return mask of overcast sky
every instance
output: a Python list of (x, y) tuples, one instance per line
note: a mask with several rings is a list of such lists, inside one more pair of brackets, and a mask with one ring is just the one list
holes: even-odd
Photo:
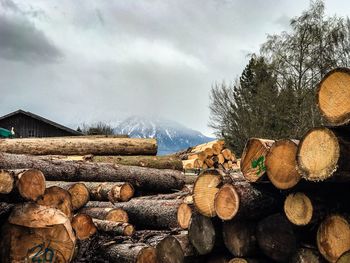
[[(88, 123), (101, 120), (112, 123), (131, 115), (143, 115), (160, 116), (174, 120), (208, 135), (212, 131), (208, 128), (209, 112), (209, 92), (213, 83), (223, 81), (230, 82), (240, 74), (248, 60), (248, 54), (258, 51), (260, 46), (266, 39), (266, 35), (288, 30), (288, 18), (298, 15), (310, 5), (306, 0), (283, 1), (271, 0), (100, 0), (93, 1), (61, 0), (0, 0), (0, 114), (4, 114), (20, 108), (43, 116), (73, 128), (84, 122)], [(340, 0), (327, 0), (326, 5), (327, 14), (348, 15), (350, 11), (350, 1)]]

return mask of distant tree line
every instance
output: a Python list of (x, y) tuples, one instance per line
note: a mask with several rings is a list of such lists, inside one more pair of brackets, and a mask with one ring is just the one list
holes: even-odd
[(321, 78), (330, 70), (336, 67), (348, 67), (350, 63), (350, 21), (348, 17), (344, 18), (335, 16), (329, 18), (325, 14), (325, 6), (323, 1), (317, 1), (311, 1), (310, 8), (297, 17), (290, 20), (290, 31), (285, 31), (277, 35), (269, 35), (263, 44), (259, 54), (252, 55), (249, 62), (238, 79), (229, 84), (225, 83), (216, 84), (212, 88), (210, 96), (210, 125), (215, 131), (217, 136), (224, 138), (230, 147), (237, 153), (241, 153), (247, 138), (256, 137), (276, 139), (289, 137), (298, 139), (310, 128), (321, 124), (322, 120), (316, 107), (315, 98), (315, 89)]
[(77, 129), (77, 131), (81, 132), (86, 135), (113, 135), (114, 133), (114, 131), (111, 125), (101, 121), (96, 123), (90, 124), (85, 124), (85, 122), (82, 126), (82, 128), (80, 128), (80, 125)]

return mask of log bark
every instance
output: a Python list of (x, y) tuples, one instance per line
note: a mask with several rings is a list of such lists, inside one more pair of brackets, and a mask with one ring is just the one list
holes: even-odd
[(231, 259), (228, 263), (261, 263), (266, 261), (262, 261), (259, 259), (243, 258), (235, 258)]
[(179, 171), (163, 169), (158, 169), (130, 166), (118, 166), (111, 164), (101, 163), (79, 162), (56, 160), (45, 160), (34, 156), (0, 153), (0, 167), (3, 167), (4, 169), (33, 168), (40, 170), (46, 175), (46, 179), (52, 181), (86, 181), (91, 182), (96, 181), (105, 182), (103, 181), (118, 182), (129, 182), (136, 188), (156, 192), (168, 192), (177, 189), (181, 190), (184, 185), (184, 175)]
[(293, 254), (295, 254), (297, 247), (297, 242), (296, 237), (291, 224), (285, 217), (279, 214), (275, 214), (265, 218), (258, 223), (257, 230), (257, 240), (260, 248), (265, 255), (277, 262), (285, 262), (292, 257)]
[(241, 160), (240, 164), (241, 170), (246, 179), (251, 182), (256, 182), (262, 180), (266, 172), (266, 168), (265, 163), (266, 156), (274, 142), (274, 140), (261, 139), (255, 138), (251, 138), (247, 142), (243, 151)]
[(193, 214), (190, 225), (188, 231), (188, 236), (191, 243), (196, 250), (199, 255), (204, 255), (210, 253), (214, 247), (216, 235), (214, 226), (210, 218), (204, 216), (199, 214)]
[(339, 215), (334, 214), (327, 217), (320, 225), (317, 232), (317, 245), (320, 252), (328, 262), (337, 262), (338, 258), (344, 253), (350, 249), (350, 221), (346, 217)]
[(299, 141), (287, 139), (282, 139), (284, 140), (279, 140), (274, 143), (266, 156), (266, 160), (265, 162), (267, 175), (272, 184), (279, 189), (285, 190), (294, 187), (301, 179), (301, 174), (297, 171), (297, 167), (296, 158)]
[(181, 232), (174, 235), (174, 236), (178, 241), (182, 249), (185, 258), (192, 257), (198, 255), (197, 251), (196, 250), (191, 243), (189, 239), (188, 232), (189, 231), (181, 231)]
[(328, 128), (325, 127), (321, 128), (315, 128), (311, 129), (305, 134), (300, 143), (298, 148), (297, 157), (298, 170), (306, 180), (315, 181), (319, 181), (327, 179), (342, 181), (350, 181), (350, 163), (349, 159), (350, 153), (350, 143), (349, 128), (343, 127), (338, 127)]
[(184, 169), (201, 169), (203, 166), (204, 162), (202, 160), (198, 159), (190, 159), (188, 160), (183, 160), (182, 163)]
[(7, 218), (11, 212), (14, 206), (14, 204), (4, 202), (0, 202), (0, 225), (7, 220)]
[(134, 226), (128, 223), (122, 222), (116, 222), (107, 220), (93, 219), (93, 223), (94, 223), (98, 230), (98, 231), (108, 233), (113, 235), (114, 236), (118, 235), (121, 236), (131, 236), (134, 234), (135, 230)]
[(84, 214), (76, 214), (72, 219), (71, 224), (73, 229), (74, 229), (76, 236), (79, 240), (85, 240), (93, 236), (97, 231), (97, 229), (94, 223), (92, 218), (88, 215)]
[(219, 191), (219, 187), (222, 181), (222, 172), (218, 170), (208, 170), (201, 173), (196, 180), (194, 184), (193, 190), (193, 194), (194, 198), (193, 197), (194, 204), (198, 212), (205, 216), (212, 217), (216, 215), (214, 204), (215, 195)]
[(3, 152), (18, 154), (43, 155), (85, 155), (89, 154), (100, 155), (156, 155), (157, 151), (157, 143), (155, 139), (123, 138), (114, 138), (104, 137), (106, 138), (96, 137), (92, 138), (86, 137), (61, 137), (51, 138), (46, 138), (5, 139), (0, 140), (0, 151)]
[(148, 245), (141, 243), (129, 243), (131, 244), (125, 243), (127, 244), (113, 244), (102, 247), (102, 254), (109, 262), (128, 263), (157, 263), (156, 249), (151, 247)]
[(34, 203), (26, 203), (15, 207), (9, 217), (8, 224), (3, 227), (1, 250), (1, 262), (44, 262), (46, 258), (46, 262), (68, 262), (72, 259), (76, 240), (69, 219), (60, 211), (54, 208), (50, 208), (38, 205)]
[(71, 197), (70, 193), (62, 188), (55, 186), (53, 186), (46, 189), (44, 195), (37, 200), (37, 204), (51, 207), (56, 208), (62, 211), (67, 217), (71, 219), (73, 214), (72, 198)]
[(44, 194), (46, 182), (43, 174), (41, 171), (34, 169), (19, 169), (15, 170), (0, 170), (0, 194), (5, 194), (10, 196), (10, 198), (17, 199), (14, 195), (19, 194), (24, 200), (35, 201)]
[(215, 197), (215, 206), (214, 206), (217, 216), (223, 220), (229, 220), (236, 218), (257, 219), (270, 214), (279, 209), (279, 197), (269, 191), (265, 190), (263, 186), (255, 185), (245, 181), (235, 181), (235, 183), (223, 185), (217, 193)]
[(90, 196), (89, 191), (86, 186), (85, 183), (75, 182), (52, 181), (50, 181), (46, 182), (47, 187), (53, 187), (51, 186), (59, 187), (68, 191), (71, 195), (72, 207), (73, 211), (75, 211), (86, 205), (86, 203), (90, 200)]
[(122, 222), (127, 223), (129, 222), (129, 218), (127, 212), (126, 212), (122, 209), (110, 207), (85, 207), (81, 209), (80, 208), (79, 213), (83, 213), (88, 215), (94, 218), (102, 220), (107, 220), (115, 222)]
[(347, 99), (350, 95), (350, 69), (344, 68), (336, 68), (325, 75), (318, 86), (316, 94), (317, 94), (317, 104), (322, 116), (330, 123), (334, 125), (342, 125), (348, 123), (350, 120), (350, 106)]
[(223, 224), (223, 235), (224, 243), (227, 249), (236, 257), (246, 257), (253, 256), (258, 254), (258, 247), (255, 233), (255, 229), (256, 223), (251, 221), (246, 221), (248, 220), (242, 221), (235, 220), (231, 221), (225, 221)]
[[(127, 212), (131, 223), (137, 226), (138, 229), (169, 229), (178, 228), (179, 224), (177, 218), (177, 214), (178, 208), (182, 203), (182, 199), (174, 200), (163, 200), (141, 199), (133, 199), (127, 202), (117, 203), (112, 207), (121, 209)], [(90, 208), (86, 208), (81, 211), (87, 212)]]
[(174, 156), (168, 155), (170, 156), (93, 156), (90, 161), (96, 162), (113, 163), (119, 165), (138, 166), (151, 168), (162, 169), (170, 169), (182, 171), (183, 169), (182, 163), (181, 159)]

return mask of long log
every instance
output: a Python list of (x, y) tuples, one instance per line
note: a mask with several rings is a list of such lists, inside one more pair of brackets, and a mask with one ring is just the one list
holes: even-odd
[(118, 164), (122, 165), (137, 166), (152, 168), (161, 169), (170, 169), (182, 171), (183, 170), (182, 161), (177, 157), (169, 155), (170, 156), (93, 156), (90, 161), (97, 162), (104, 162)]
[(126, 213), (123, 209), (115, 208), (111, 207), (111, 204), (110, 207), (98, 207), (100, 206), (94, 207), (85, 207), (79, 210), (79, 214), (80, 213), (86, 214), (94, 218), (102, 220), (107, 220), (115, 222), (122, 222), (127, 223), (129, 222), (129, 218), (127, 212)]
[(318, 86), (316, 94), (317, 94), (317, 104), (322, 116), (330, 123), (334, 125), (341, 125), (350, 122), (350, 106), (348, 102), (348, 98), (350, 97), (350, 69), (346, 68), (336, 68), (325, 75)]
[(236, 257), (247, 257), (257, 255), (258, 247), (256, 239), (255, 230), (256, 223), (251, 221), (246, 221), (248, 220), (242, 221), (235, 220), (231, 221), (225, 221), (223, 224), (223, 235), (224, 243), (227, 249)]
[(113, 236), (117, 235), (124, 236), (131, 236), (134, 234), (135, 230), (134, 226), (128, 223), (122, 222), (114, 222), (114, 221), (95, 219), (96, 218), (92, 219), (92, 220), (96, 227), (97, 227), (98, 231), (108, 233), (113, 235)]
[(45, 190), (45, 178), (42, 172), (38, 170), (34, 169), (18, 169), (16, 170), (0, 170), (0, 194), (5, 194), (10, 196), (10, 198), (17, 199), (14, 195), (19, 194), (24, 200), (35, 201), (44, 194)]
[(274, 140), (251, 138), (247, 142), (243, 151), (241, 160), (240, 164), (241, 170), (246, 179), (251, 182), (256, 182), (262, 180), (266, 172), (265, 160), (267, 154), (274, 142)]
[[(127, 212), (131, 223), (135, 225), (140, 229), (167, 229), (178, 228), (179, 224), (177, 218), (177, 214), (178, 208), (182, 203), (182, 199), (174, 200), (163, 200), (141, 199), (132, 199), (131, 201), (118, 203), (111, 205), (111, 207), (121, 209)], [(89, 209), (93, 209), (93, 207), (88, 208), (84, 208), (83, 210), (86, 214)]]
[(50, 208), (32, 203), (27, 203), (16, 206), (13, 210), (8, 220), (8, 224), (3, 227), (0, 254), (0, 260), (5, 263), (10, 262), (45, 262), (70, 262), (73, 257), (76, 239), (69, 220), (62, 212), (54, 208)]
[(275, 214), (265, 218), (258, 223), (256, 235), (257, 235), (257, 240), (260, 248), (265, 255), (277, 262), (285, 262), (292, 257), (296, 251), (297, 247), (297, 240), (292, 226), (290, 222), (283, 216), (279, 214)]
[(299, 141), (287, 139), (282, 139), (284, 140), (279, 140), (274, 143), (266, 156), (266, 160), (265, 162), (267, 175), (272, 184), (279, 189), (288, 189), (294, 187), (301, 179), (301, 174), (297, 171), (297, 167), (296, 158)]
[(301, 248), (297, 250), (297, 251), (292, 257), (289, 262), (292, 263), (325, 263), (325, 262), (322, 257), (317, 250), (308, 248)]
[(350, 222), (346, 217), (339, 215), (334, 214), (327, 217), (320, 225), (317, 232), (317, 245), (320, 252), (328, 262), (337, 262), (338, 258), (344, 253), (350, 249)]
[(86, 181), (91, 182), (96, 181), (105, 182), (103, 181), (118, 182), (129, 182), (136, 188), (156, 192), (167, 192), (176, 189), (181, 189), (184, 185), (184, 176), (182, 172), (174, 170), (148, 168), (133, 166), (126, 166), (103, 163), (79, 162), (69, 161), (42, 159), (34, 156), (9, 154), (5, 153), (0, 153), (0, 167), (7, 169), (35, 168), (41, 171), (45, 174), (47, 180), (54, 181)]
[(350, 181), (350, 163), (349, 159), (350, 153), (350, 143), (349, 128), (344, 127), (330, 128), (323, 127), (321, 128), (314, 128), (309, 130), (304, 136), (299, 144), (297, 156), (297, 162), (299, 171), (306, 180), (317, 181), (328, 179), (343, 181)]
[(51, 138), (46, 138), (4, 139), (0, 140), (0, 151), (3, 152), (18, 154), (45, 155), (85, 155), (89, 154), (100, 155), (156, 155), (157, 151), (157, 143), (155, 139), (123, 138), (106, 138), (96, 137), (92, 138), (86, 137), (61, 137)]
[(151, 247), (148, 245), (141, 243), (127, 243), (125, 244), (114, 244), (103, 246), (101, 253), (109, 262), (128, 263), (157, 263), (156, 249)]
[(270, 214), (279, 209), (279, 203), (278, 196), (262, 188), (264, 186), (254, 185), (246, 181), (237, 181), (231, 184), (226, 184), (220, 188), (215, 197), (214, 207), (218, 217), (224, 220), (230, 220), (234, 218), (241, 218), (256, 219)]

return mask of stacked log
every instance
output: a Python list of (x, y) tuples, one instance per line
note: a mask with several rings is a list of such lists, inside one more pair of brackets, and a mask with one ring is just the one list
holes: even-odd
[(184, 161), (182, 161), (183, 165), (183, 169), (187, 170), (191, 170), (198, 169), (198, 170), (212, 168), (217, 168), (225, 170), (239, 169), (239, 162), (236, 158), (235, 154), (229, 149), (225, 147), (224, 141), (220, 140), (216, 140), (218, 141), (213, 141), (203, 144), (192, 147), (183, 152), (177, 155)]

